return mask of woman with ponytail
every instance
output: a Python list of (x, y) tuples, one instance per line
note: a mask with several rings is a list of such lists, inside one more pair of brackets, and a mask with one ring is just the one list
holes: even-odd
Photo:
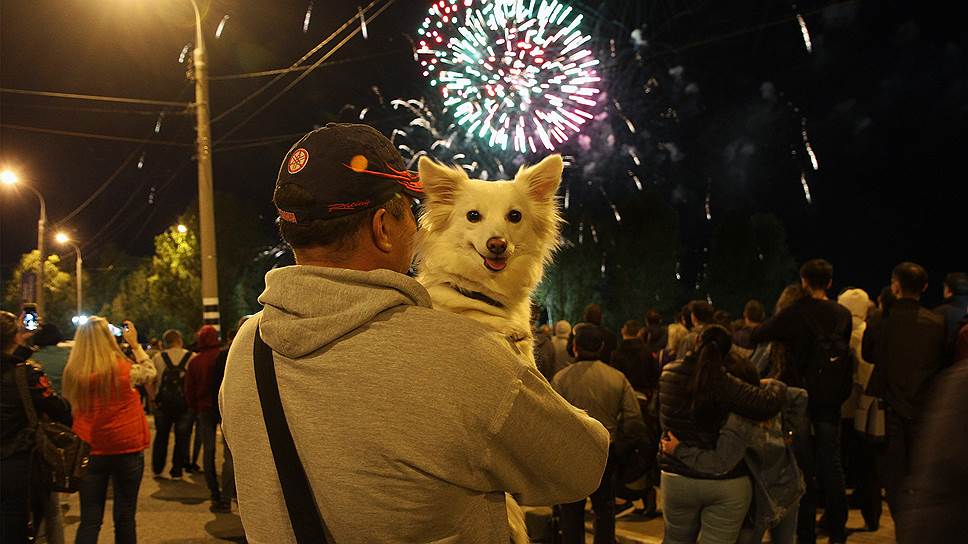
[(63, 380), (64, 395), (74, 406), (74, 431), (91, 446), (90, 464), (80, 487), (81, 518), (76, 539), (76, 544), (93, 544), (97, 542), (103, 518), (108, 482), (112, 481), (114, 493), (113, 517), (115, 528), (115, 542), (119, 544), (136, 543), (135, 511), (144, 467), (143, 451), (149, 446), (150, 433), (138, 392), (133, 388), (151, 380), (156, 374), (155, 368), (137, 340), (137, 330), (132, 322), (124, 321), (124, 340), (131, 346), (134, 362), (123, 354), (104, 317), (93, 317), (78, 327), (73, 348), (64, 371)]
[[(764, 388), (751, 385), (730, 373), (750, 369), (731, 353), (731, 335), (724, 327), (712, 325), (703, 329), (694, 350), (684, 357), (665, 366), (660, 379), (660, 420), (663, 430), (673, 434), (683, 445), (715, 450), (720, 432), (731, 412), (762, 422), (778, 414), (783, 405), (785, 389), (779, 382), (769, 381)], [(705, 473), (695, 470), (674, 456), (660, 453), (659, 464), (662, 470), (663, 508), (666, 544), (696, 543), (701, 531), (704, 544), (735, 544), (753, 496), (752, 486), (746, 465), (741, 461), (724, 473)]]

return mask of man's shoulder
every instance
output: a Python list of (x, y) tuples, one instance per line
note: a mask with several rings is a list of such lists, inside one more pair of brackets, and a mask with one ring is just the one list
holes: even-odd
[(925, 321), (934, 325), (944, 327), (945, 323), (945, 315), (934, 310), (930, 310), (922, 306), (918, 310), (918, 314), (919, 318), (925, 320)]

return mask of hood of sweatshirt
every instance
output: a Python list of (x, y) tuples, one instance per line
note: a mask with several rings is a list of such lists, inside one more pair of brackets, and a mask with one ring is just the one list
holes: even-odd
[(213, 325), (203, 325), (196, 334), (196, 348), (200, 350), (219, 348), (219, 332)]
[(297, 265), (272, 270), (266, 274), (266, 289), (258, 300), (264, 306), (260, 327), (263, 339), (274, 351), (290, 359), (300, 358), (320, 349), (371, 321), (381, 313), (397, 307), (408, 306), (431, 307), (431, 301), (426, 289), (415, 280), (405, 275), (387, 270), (364, 271)]

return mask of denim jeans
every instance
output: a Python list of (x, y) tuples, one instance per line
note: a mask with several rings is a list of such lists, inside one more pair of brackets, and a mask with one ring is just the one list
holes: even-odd
[(181, 477), (184, 466), (188, 464), (189, 443), (193, 416), (188, 410), (176, 415), (165, 413), (161, 410), (155, 410), (155, 424), (156, 432), (152, 448), (152, 470), (155, 475), (160, 475), (165, 468), (167, 456), (169, 437), (174, 425), (175, 441), (170, 472), (171, 477)]
[(215, 412), (211, 410), (197, 413), (196, 438), (202, 440), (203, 450), (203, 454), (204, 476), (211, 495), (211, 499), (215, 501), (220, 501), (220, 496), (219, 483), (217, 478), (215, 454), (216, 454), (216, 428), (217, 424)]
[(701, 537), (702, 544), (735, 544), (748, 511), (753, 495), (751, 480), (748, 476), (723, 480), (697, 479), (662, 471), (663, 513), (665, 528), (663, 544), (694, 544)]
[[(590, 497), (594, 516), (594, 544), (613, 544), (615, 540), (615, 479), (614, 468), (610, 454), (599, 487)], [(562, 544), (583, 544), (585, 540), (584, 514), (586, 498), (577, 502), (560, 505), (560, 521), (562, 533)]]
[(883, 448), (878, 452), (877, 467), (880, 478), (884, 486), (886, 499), (893, 519), (901, 519), (904, 505), (903, 499), (912, 492), (906, 482), (911, 471), (911, 452), (912, 446), (915, 442), (917, 426), (914, 421), (905, 419), (889, 407), (885, 412), (885, 432), (886, 442)]
[(768, 531), (761, 529), (744, 529), (741, 534), (737, 542), (739, 544), (761, 544), (764, 536), (769, 531), (771, 544), (796, 544), (796, 536), (798, 513), (798, 507), (795, 503), (787, 512), (785, 516), (778, 525), (772, 528)]
[[(27, 453), (17, 453), (0, 461), (0, 543), (16, 543), (27, 542), (35, 534), (39, 521), (44, 518), (50, 492), (42, 490), (31, 477), (31, 455)], [(34, 518), (34, 524), (31, 529), (30, 518)], [(28, 503), (28, 487), (30, 496)]]
[(797, 461), (803, 472), (807, 490), (801, 500), (797, 528), (798, 540), (799, 544), (812, 544), (816, 542), (816, 516), (819, 488), (823, 489), (824, 509), (828, 532), (833, 541), (846, 541), (846, 526), (848, 511), (844, 470), (841, 462), (840, 425), (840, 406), (832, 409), (811, 408), (810, 414), (813, 426), (813, 436), (796, 437), (795, 447)]
[(144, 469), (144, 456), (142, 451), (123, 455), (91, 456), (87, 472), (79, 485), (80, 505), (80, 523), (76, 537), (76, 544), (96, 544), (103, 520), (108, 484), (110, 479), (113, 489), (113, 515), (116, 544), (133, 544), (137, 543), (135, 518), (139, 491)]

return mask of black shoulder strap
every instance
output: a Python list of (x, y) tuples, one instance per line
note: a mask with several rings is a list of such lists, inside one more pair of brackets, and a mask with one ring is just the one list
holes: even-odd
[(184, 368), (188, 361), (192, 356), (193, 355), (191, 351), (186, 350), (186, 352), (183, 356), (179, 363), (179, 368)]
[(326, 543), (325, 526), (313, 493), (312, 488), (300, 459), (282, 406), (274, 365), (272, 350), (262, 341), (260, 329), (256, 328), (253, 356), (256, 383), (268, 437), (280, 483), (296, 540), (298, 544)]
[(166, 368), (171, 369), (174, 367), (173, 363), (168, 353), (163, 351), (161, 354), (162, 359), (166, 366)]

